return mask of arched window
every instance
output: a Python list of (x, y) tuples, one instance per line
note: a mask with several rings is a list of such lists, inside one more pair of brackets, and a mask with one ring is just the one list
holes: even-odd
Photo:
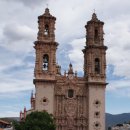
[(43, 70), (48, 70), (49, 57), (46, 53), (43, 57)]
[(73, 89), (69, 89), (68, 92), (68, 96), (69, 98), (73, 98), (74, 94), (74, 90)]
[(94, 36), (95, 40), (98, 39), (98, 30), (96, 28), (95, 31)]
[(46, 35), (50, 34), (49, 33), (49, 27), (46, 23), (44, 31), (45, 36)]
[(96, 74), (100, 74), (100, 62), (99, 58), (96, 58), (95, 61), (95, 72)]

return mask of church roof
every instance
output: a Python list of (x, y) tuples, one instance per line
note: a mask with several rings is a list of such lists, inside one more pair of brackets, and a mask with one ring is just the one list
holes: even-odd
[(96, 14), (95, 11), (92, 15), (92, 19), (90, 20), (97, 21), (98, 21), (98, 19)]
[(1, 120), (0, 119), (0, 123), (1, 123), (9, 125), (11, 123)]
[(95, 22), (95, 23), (99, 23), (104, 24), (104, 22), (100, 21), (98, 18), (96, 13), (94, 12), (92, 15), (92, 16), (91, 20), (87, 22), (87, 24)]
[(56, 17), (52, 16), (50, 13), (49, 8), (46, 8), (43, 14), (44, 15), (42, 15), (37, 18), (43, 18), (43, 17), (47, 18), (51, 18), (56, 20)]

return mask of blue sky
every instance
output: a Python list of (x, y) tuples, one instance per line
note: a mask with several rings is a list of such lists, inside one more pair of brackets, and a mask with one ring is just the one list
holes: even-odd
[(97, 0), (71, 0), (67, 1), (63, 0), (36, 0), (38, 1), (30, 0), (0, 0), (0, 14), (1, 18), (0, 23), (0, 60), (1, 58), (0, 67), (0, 117), (19, 116), (19, 111), (23, 109), (25, 105), (29, 110), (30, 106), (30, 96), (33, 89), (34, 91), (33, 78), (35, 58), (34, 44), (33, 43), (37, 38), (38, 25), (37, 24), (37, 17), (43, 13), (48, 3), (51, 13), (57, 18), (56, 25), (56, 40), (59, 44), (57, 52), (57, 61), (62, 67), (62, 71), (67, 70), (70, 62), (73, 64), (74, 70), (78, 70), (78, 75), (83, 75), (83, 55), (81, 50), (85, 47), (85, 30), (84, 26), (89, 19), (90, 21), (92, 13), (95, 9), (99, 19), (105, 22), (104, 28), (105, 36), (105, 45), (108, 46), (107, 55), (107, 82), (109, 83), (106, 89), (106, 112), (114, 114), (130, 112), (130, 70), (129, 68), (130, 62), (130, 1), (128, 0)]

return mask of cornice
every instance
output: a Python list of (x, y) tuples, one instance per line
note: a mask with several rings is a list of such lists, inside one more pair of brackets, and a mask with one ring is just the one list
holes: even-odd
[(49, 83), (47, 82), (52, 83), (56, 83), (58, 81), (54, 79), (33, 79), (33, 82), (34, 84), (42, 82), (43, 84), (43, 82), (46, 83), (44, 82)]

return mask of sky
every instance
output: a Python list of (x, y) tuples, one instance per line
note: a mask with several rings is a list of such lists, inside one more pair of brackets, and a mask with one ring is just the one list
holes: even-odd
[(85, 45), (85, 29), (84, 27), (91, 18), (92, 14), (95, 8), (98, 19), (105, 22), (104, 28), (105, 36), (104, 44), (108, 46), (107, 55), (107, 80), (108, 84), (106, 90), (106, 112), (111, 114), (128, 113), (130, 112), (130, 45), (130, 0), (68, 0), (70, 1), (64, 0), (0, 0), (0, 57), (1, 61), (0, 62), (0, 117), (4, 117), (19, 116), (20, 109), (22, 111), (25, 105), (30, 110), (30, 97), (31, 93), (34, 88), (33, 82), (34, 76), (35, 50), (34, 52), (33, 44), (37, 39), (38, 26), (37, 21), (38, 16), (43, 14), (46, 7), (50, 9), (51, 14), (57, 18), (56, 23), (56, 40), (59, 44), (57, 51), (57, 62), (62, 66), (62, 71), (67, 70), (70, 62), (73, 64), (73, 68), (78, 71), (78, 75), (83, 75), (83, 55), (82, 50)]

